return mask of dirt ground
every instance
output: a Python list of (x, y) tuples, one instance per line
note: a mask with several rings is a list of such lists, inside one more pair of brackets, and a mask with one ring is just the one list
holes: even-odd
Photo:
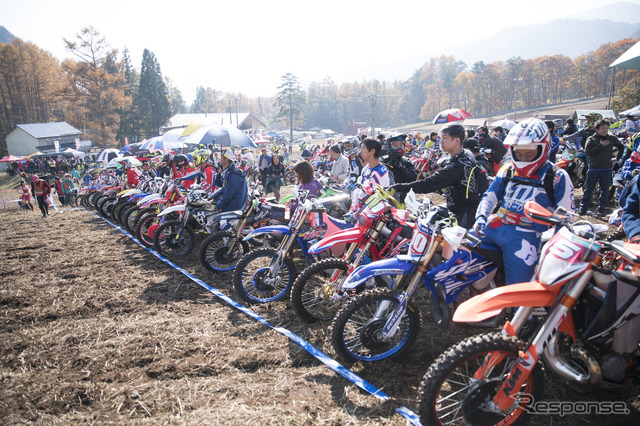
[[(0, 208), (0, 424), (30, 423), (49, 424), (89, 423), (192, 424), (396, 425), (408, 422), (394, 410), (402, 405), (414, 410), (417, 387), (426, 369), (442, 351), (467, 336), (481, 331), (456, 327), (439, 331), (430, 320), (424, 291), (417, 298), (424, 319), (421, 333), (412, 350), (400, 359), (366, 366), (358, 362), (347, 367), (392, 397), (386, 403), (364, 392), (317, 360), (286, 338), (235, 309), (169, 267), (102, 220), (82, 210), (53, 213), (46, 220), (36, 212), (20, 212), (14, 202)], [(328, 324), (301, 325), (286, 302), (251, 307), (273, 325), (289, 329), (332, 357)], [(201, 267), (195, 255), (175, 262), (236, 300), (230, 273), (214, 274)], [(547, 378), (547, 399), (559, 401), (588, 400), (593, 397), (577, 395), (563, 384)], [(534, 424), (591, 424), (604, 421), (604, 416), (588, 416), (571, 419), (545, 416), (532, 419)], [(606, 419), (621, 424), (639, 424), (638, 396), (626, 398), (631, 415)], [(15, 193), (0, 193), (3, 200), (15, 199)]]

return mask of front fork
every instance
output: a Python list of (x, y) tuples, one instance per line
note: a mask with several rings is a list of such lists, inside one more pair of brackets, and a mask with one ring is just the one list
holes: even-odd
[[(276, 261), (271, 264), (270, 268), (270, 277), (272, 278), (276, 277), (282, 265), (285, 255), (291, 250), (292, 246), (300, 232), (300, 230), (307, 217), (309, 212), (305, 211), (300, 218), (293, 230), (293, 232), (288, 235), (285, 235), (280, 245), (280, 250), (278, 250)], [(300, 205), (298, 208), (302, 208)]]
[[(431, 242), (426, 254), (421, 259), (417, 266), (417, 271), (413, 276), (406, 290), (397, 297), (399, 301), (383, 327), (381, 339), (387, 341), (394, 337), (397, 331), (401, 321), (405, 314), (408, 302), (417, 288), (421, 284), (424, 274), (428, 271), (428, 267), (435, 253), (443, 239), (442, 235), (438, 234)], [(380, 318), (384, 317), (386, 311), (389, 307), (392, 301), (383, 301), (380, 305), (376, 312), (376, 318)]]

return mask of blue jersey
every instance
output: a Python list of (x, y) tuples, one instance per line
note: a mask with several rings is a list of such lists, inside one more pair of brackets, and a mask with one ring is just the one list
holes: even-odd
[(476, 218), (481, 217), (488, 218), (498, 206), (497, 216), (503, 223), (543, 232), (548, 226), (534, 223), (524, 215), (524, 204), (528, 201), (534, 201), (546, 208), (556, 209), (559, 205), (572, 212), (574, 208), (574, 189), (570, 178), (565, 170), (558, 168), (553, 179), (554, 201), (550, 200), (543, 185), (545, 173), (553, 172), (553, 165), (548, 161), (530, 177), (519, 177), (514, 170), (513, 177), (509, 178), (511, 163), (504, 165), (498, 172), (495, 179), (483, 197), (476, 213)]

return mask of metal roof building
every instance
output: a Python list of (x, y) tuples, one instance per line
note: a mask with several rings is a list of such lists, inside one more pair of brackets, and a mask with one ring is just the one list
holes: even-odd
[(13, 155), (20, 156), (24, 156), (29, 155), (36, 151), (44, 153), (50, 153), (61, 152), (68, 148), (77, 149), (82, 135), (82, 132), (65, 122), (58, 122), (54, 123), (18, 124), (14, 130), (7, 135), (6, 139), (8, 152)]

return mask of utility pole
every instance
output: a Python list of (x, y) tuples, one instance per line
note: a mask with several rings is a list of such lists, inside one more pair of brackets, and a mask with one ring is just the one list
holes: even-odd
[(238, 102), (239, 98), (237, 97), (235, 97), (235, 103), (236, 121), (236, 125), (237, 129), (239, 127), (238, 114)]
[(232, 114), (231, 103), (231, 99), (229, 99), (229, 108), (228, 106), (229, 110), (230, 120), (229, 122), (231, 126), (232, 123)]
[(521, 78), (514, 78), (515, 83), (516, 82), (515, 101), (514, 118), (514, 122), (517, 122), (517, 118), (518, 100), (518, 90), (520, 81), (524, 80)]
[(371, 112), (371, 137), (376, 137), (375, 124), (375, 109), (376, 99), (377, 95), (369, 95), (368, 97), (370, 102)]
[(611, 100), (613, 95), (614, 89), (615, 85), (614, 87), (615, 69), (616, 71), (615, 66), (612, 70), (611, 86), (610, 88), (608, 104), (607, 109), (610, 109), (611, 107)]

